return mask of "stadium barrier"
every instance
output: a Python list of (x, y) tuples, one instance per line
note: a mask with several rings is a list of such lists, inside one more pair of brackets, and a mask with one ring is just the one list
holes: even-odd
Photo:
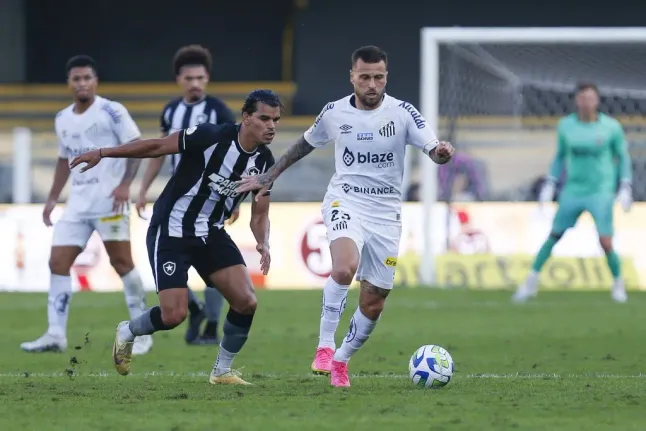
[[(450, 212), (446, 205), (438, 203), (433, 229), (435, 242), (437, 275), (436, 282), (439, 287), (482, 289), (510, 288), (518, 284), (526, 275), (533, 256), (549, 232), (555, 207), (549, 206), (542, 209), (531, 203), (467, 203), (453, 206)], [(273, 203), (270, 211), (272, 266), (268, 276), (261, 275), (254, 238), (249, 228), (250, 204), (244, 203), (239, 220), (227, 229), (242, 251), (256, 288), (295, 289), (321, 288), (332, 267), (319, 203)], [(4, 262), (0, 277), (0, 291), (47, 291), (49, 283), (48, 263), (52, 231), (42, 223), (42, 205), (0, 205), (0, 261)], [(542, 274), (541, 283), (547, 289), (609, 289), (611, 280), (591, 217), (584, 215), (575, 228), (567, 232), (556, 247)], [(628, 289), (645, 290), (646, 284), (646, 204), (635, 204), (630, 214), (625, 214), (617, 208), (615, 214), (615, 246), (621, 256)], [(74, 290), (112, 291), (122, 289), (121, 281), (112, 268), (99, 238), (95, 234), (73, 267)], [(402, 213), (403, 233), (395, 280), (397, 285), (411, 287), (418, 286), (418, 272), (425, 258), (420, 256), (422, 207), (419, 203), (406, 203)], [(134, 259), (148, 290), (155, 290), (145, 243), (148, 222), (133, 214), (131, 218), (131, 234)], [(199, 290), (205, 286), (197, 274), (192, 269), (188, 284)], [(53, 215), (54, 220), (61, 215), (62, 206), (58, 206)]]

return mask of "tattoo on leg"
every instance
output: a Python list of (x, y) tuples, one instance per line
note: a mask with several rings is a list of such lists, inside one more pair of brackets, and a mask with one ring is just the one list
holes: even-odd
[(383, 298), (387, 298), (391, 290), (377, 287), (373, 285), (369, 282), (365, 280), (360, 280), (360, 289), (365, 292), (370, 294), (379, 296)]

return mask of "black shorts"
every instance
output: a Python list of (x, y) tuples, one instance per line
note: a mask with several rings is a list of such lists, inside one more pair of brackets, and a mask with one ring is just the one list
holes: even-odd
[(238, 248), (226, 231), (222, 229), (213, 230), (208, 237), (173, 237), (162, 235), (160, 229), (154, 225), (148, 229), (147, 238), (147, 246), (150, 263), (155, 281), (157, 292), (171, 288), (187, 287), (189, 269), (192, 265), (207, 285), (211, 285), (208, 277), (216, 271), (236, 265), (246, 265)]

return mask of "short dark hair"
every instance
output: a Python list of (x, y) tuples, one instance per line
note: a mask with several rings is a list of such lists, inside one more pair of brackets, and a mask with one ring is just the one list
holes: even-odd
[(576, 89), (575, 94), (578, 94), (586, 90), (591, 90), (595, 91), (598, 95), (600, 94), (597, 85), (591, 82), (585, 81), (583, 81), (578, 83)]
[(278, 95), (271, 90), (267, 89), (257, 89), (248, 94), (244, 102), (242, 107), (241, 112), (250, 115), (257, 111), (257, 104), (260, 102), (272, 107), (280, 107), (282, 113), (284, 107), (282, 104)]
[(66, 73), (69, 75), (70, 70), (77, 67), (89, 67), (93, 69), (95, 76), (97, 73), (97, 65), (95, 60), (91, 57), (87, 55), (77, 55), (72, 57), (67, 61), (66, 66)]
[(173, 68), (175, 76), (179, 75), (182, 67), (187, 66), (203, 66), (210, 75), (212, 64), (212, 57), (209, 49), (200, 45), (194, 44), (192, 45), (184, 46), (177, 51), (173, 59)]
[(366, 63), (378, 63), (381, 61), (383, 61), (387, 67), (388, 63), (388, 57), (386, 52), (380, 48), (376, 46), (363, 46), (354, 51), (351, 56), (352, 66), (356, 65), (356, 64), (359, 59)]

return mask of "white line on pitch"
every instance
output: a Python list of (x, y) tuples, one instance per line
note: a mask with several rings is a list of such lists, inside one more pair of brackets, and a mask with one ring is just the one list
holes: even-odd
[[(596, 379), (600, 378), (607, 379), (641, 379), (646, 378), (646, 374), (641, 373), (630, 375), (599, 373), (562, 374), (546, 373), (533, 373), (529, 374), (519, 373), (497, 374), (493, 373), (469, 374), (462, 375), (458, 373), (455, 377), (459, 379), (511, 379), (538, 380), (561, 379), (591, 378)], [(61, 372), (47, 373), (0, 373), (0, 378), (79, 378), (90, 377), (94, 378), (119, 377), (114, 371), (89, 372), (89, 373), (81, 372), (70, 374)], [(154, 377), (170, 377), (179, 378), (208, 377), (210, 373), (204, 372), (146, 372), (130, 374), (129, 378)], [(310, 374), (302, 374), (298, 375), (288, 374), (254, 373), (248, 373), (250, 378), (310, 378), (315, 379), (321, 378)], [(408, 378), (408, 374), (353, 374), (352, 378), (381, 379), (401, 379)]]

